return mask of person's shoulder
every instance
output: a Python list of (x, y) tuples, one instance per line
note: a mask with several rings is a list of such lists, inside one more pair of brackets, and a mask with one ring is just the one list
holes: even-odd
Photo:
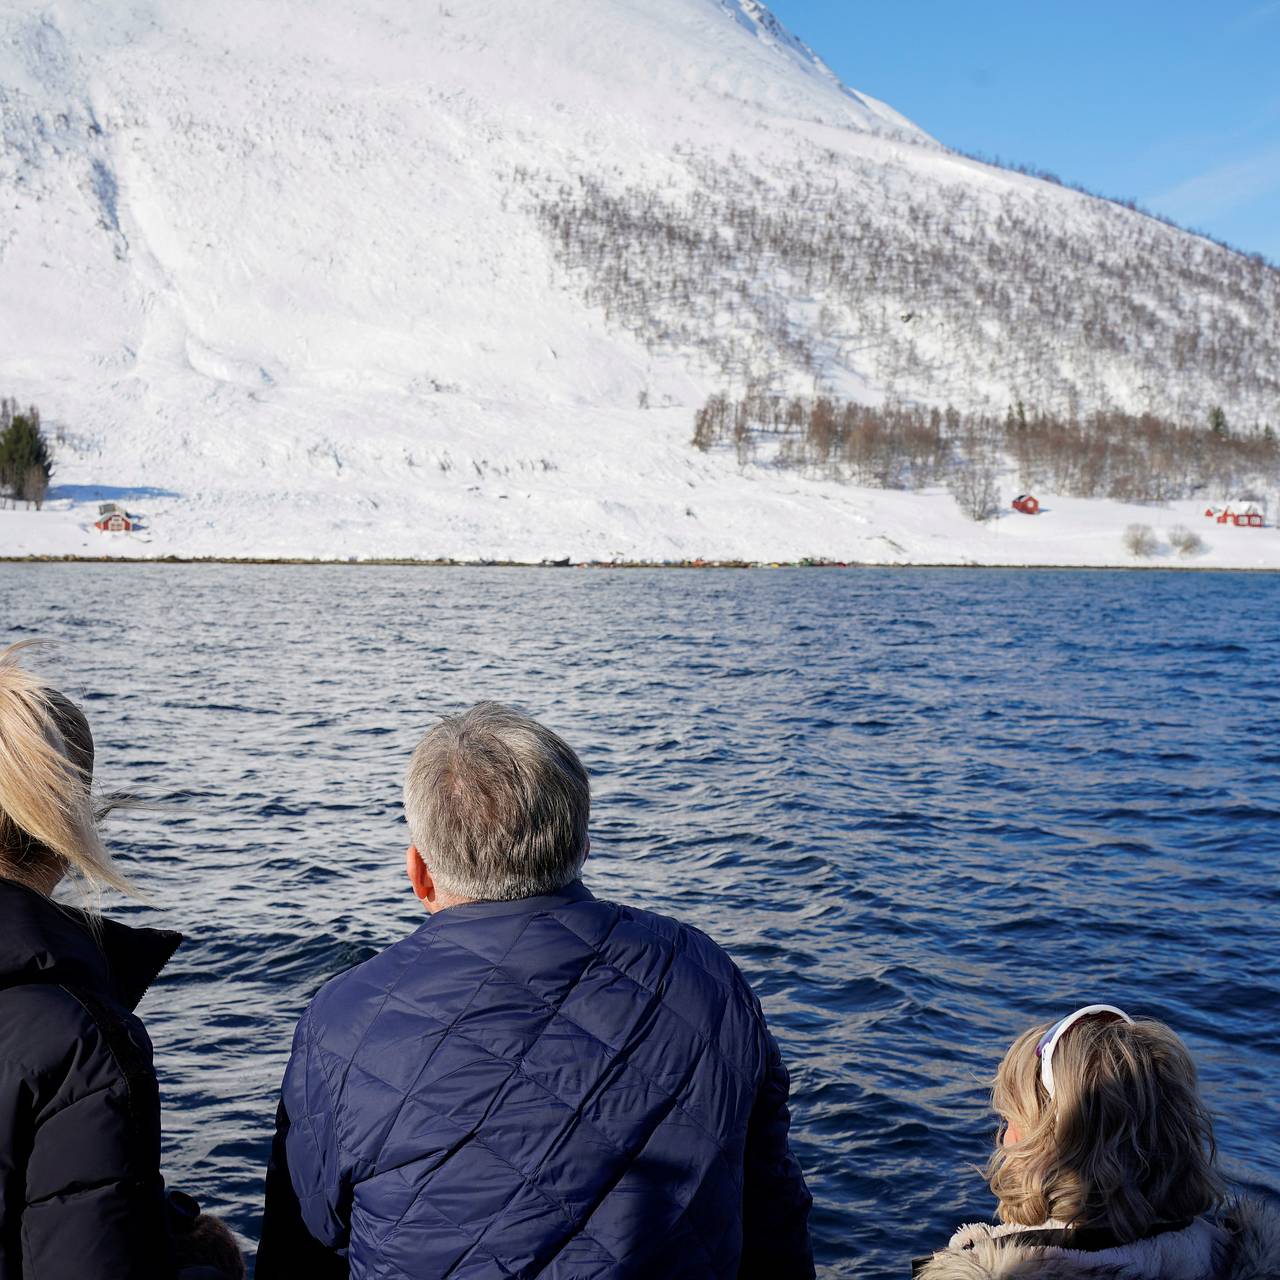
[(1125, 1276), (1156, 1274), (1148, 1265), (1137, 1263), (1128, 1248), (1086, 1252), (1038, 1241), (1027, 1236), (1061, 1229), (1061, 1224), (1049, 1222), (1033, 1228), (1017, 1224), (966, 1223), (954, 1233), (946, 1248), (912, 1264), (913, 1280), (1017, 1280), (1034, 1276), (1036, 1280), (1124, 1280)]
[(1005, 1229), (984, 1223), (962, 1225), (953, 1235), (947, 1246), (912, 1266), (913, 1280), (1001, 1280), (1031, 1273), (1048, 1280), (1053, 1270), (1041, 1270), (1046, 1264), (1045, 1251), (1014, 1245), (1000, 1239)]
[(302, 1024), (313, 1039), (320, 1040), (331, 1030), (336, 1028), (346, 1035), (353, 1025), (372, 1018), (409, 967), (420, 959), (427, 935), (420, 929), (329, 979), (312, 998), (303, 1016)]
[(1280, 1204), (1253, 1197), (1242, 1197), (1229, 1203), (1223, 1215), (1221, 1225), (1227, 1237), (1226, 1250), (1228, 1257), (1224, 1271), (1229, 1280), (1248, 1280), (1253, 1277), (1272, 1277), (1280, 1275)]
[(102, 1022), (105, 1017), (72, 990), (52, 982), (18, 984), (0, 989), (0, 1061), (26, 1075), (59, 1079), (74, 1070), (79, 1075), (92, 1075), (92, 1065), (96, 1059), (115, 1073), (115, 1063)]
[(0, 988), (0, 1036), (23, 1043), (39, 1041), (43, 1035), (70, 1035), (85, 1031), (95, 1025), (95, 1019), (85, 1002), (70, 989), (54, 982), (31, 982)]
[(616, 922), (609, 935), (624, 945), (639, 939), (648, 939), (653, 946), (668, 952), (700, 970), (710, 979), (735, 995), (742, 995), (754, 1004), (754, 997), (742, 973), (726, 949), (700, 928), (678, 918), (649, 910), (612, 902), (599, 902), (598, 905), (616, 913)]

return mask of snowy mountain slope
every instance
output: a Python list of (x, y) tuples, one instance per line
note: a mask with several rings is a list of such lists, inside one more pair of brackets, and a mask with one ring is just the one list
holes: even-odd
[[(882, 535), (905, 547), (899, 500), (696, 456), (687, 448), (693, 408), (731, 377), (824, 384), (848, 394), (999, 403), (1048, 362), (1060, 371), (1052, 387), (1131, 402), (1154, 395), (1151, 355), (1187, 327), (1181, 297), (1201, 328), (1245, 354), (1218, 367), (1193, 345), (1181, 357), (1180, 404), (1223, 403), (1234, 421), (1261, 421), (1273, 408), (1280, 307), (1276, 273), (1115, 206), (952, 156), (890, 108), (845, 87), (756, 0), (220, 0), (216, 6), (191, 0), (19, 0), (0, 13), (0, 392), (37, 403), (62, 432), (55, 486), (45, 512), (0, 511), (0, 552), (687, 558), (820, 555), (865, 559)], [(952, 275), (968, 278), (971, 243), (1000, 282), (1002, 233), (1026, 256), (1022, 224), (1048, 228), (1070, 294), (1073, 251), (1104, 234), (1118, 262), (1137, 245), (1155, 281), (1185, 257), (1195, 287), (1146, 300), (1152, 334), (1097, 351), (1080, 341), (1059, 361), (1052, 327), (1022, 313), (970, 322), (962, 289), (923, 299), (901, 272), (875, 288), (801, 277), (813, 259), (746, 243), (716, 275), (691, 257), (678, 265), (702, 284), (678, 296), (663, 288), (670, 263), (642, 236), (612, 240), (580, 200), (591, 189), (624, 201), (656, 192), (678, 234), (706, 238), (703, 213), (725, 224), (713, 248), (733, 250), (740, 210), (785, 214), (798, 227), (856, 215), (897, 263), (934, 235), (948, 237)], [(89, 530), (95, 497), (118, 497), (148, 512), (147, 534), (121, 541)], [(607, 252), (574, 258), (550, 231), (549, 205), (575, 214)], [(1099, 304), (1079, 322), (1094, 328), (1121, 280), (1105, 262), (1085, 282)], [(953, 212), (947, 227), (900, 219), (906, 197)], [(950, 499), (937, 495), (909, 519), (950, 529)], [(969, 555), (950, 533), (922, 558)], [(925, 313), (906, 335), (892, 327), (910, 306)], [(957, 360), (957, 334), (976, 338)]]

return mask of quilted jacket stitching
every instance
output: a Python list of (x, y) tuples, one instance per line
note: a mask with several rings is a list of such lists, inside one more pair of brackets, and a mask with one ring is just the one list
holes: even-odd
[[(630, 1170), (625, 1168), (618, 1177), (601, 1189), (591, 1210), (582, 1220), (582, 1226), (586, 1227), (599, 1208)], [(645, 1146), (662, 1125), (670, 1111), (678, 1106), (673, 1096), (668, 1097), (672, 1107), (654, 1120), (637, 1155), (642, 1155)], [(666, 1197), (678, 1210), (677, 1221), (684, 1217), (692, 1203), (691, 1199), (682, 1203), (663, 1188)], [(701, 1061), (701, 1054), (690, 1063), (686, 1072), (684, 1084), (690, 1079)], [(706, 1246), (698, 1237), (694, 1236), (694, 1241), (707, 1257), (709, 1263), (715, 1262)], [(717, 1149), (722, 1159), (724, 1155), (723, 1148), (716, 1142)]]
[[(473, 1130), (467, 1141), (481, 1147), (498, 1162), (504, 1165), (519, 1178), (522, 1185), (554, 1209), (558, 1210), (566, 1226), (572, 1227), (575, 1219), (574, 1211), (564, 1202), (533, 1180), (537, 1170), (527, 1171), (519, 1168), (488, 1143), (477, 1131)], [(411, 1210), (421, 1203), (427, 1204), (436, 1215), (460, 1232), (471, 1235), (460, 1223), (455, 1222), (442, 1212), (438, 1206), (422, 1199), (430, 1187), (425, 1181), (416, 1190), (399, 1215), (375, 1241), (374, 1246), (378, 1252), (384, 1252), (388, 1243), (392, 1240)], [(620, 1146), (608, 1135), (582, 1116), (580, 1107), (570, 1104), (541, 1082), (521, 1070), (521, 1062), (513, 1065), (512, 1075), (519, 1071), (530, 1083), (539, 1088), (571, 1113), (570, 1119), (576, 1117), (580, 1123), (589, 1125), (594, 1133), (598, 1134), (605, 1145), (624, 1158), (632, 1153)], [(653, 1124), (649, 1136), (656, 1131), (671, 1110), (677, 1110), (705, 1135), (710, 1138), (719, 1156), (733, 1175), (735, 1187), (741, 1189), (742, 1181), (737, 1172), (728, 1161), (725, 1149), (715, 1136), (703, 1128), (694, 1117), (690, 1116), (673, 1092), (663, 1089), (657, 1089), (670, 1105), (667, 1111)], [(602, 1194), (590, 1213), (582, 1219), (576, 1233), (578, 1237), (590, 1239), (615, 1262), (619, 1261), (599, 1239), (586, 1230), (595, 1209), (606, 1197), (607, 1192)], [(684, 1088), (694, 1073), (703, 1055), (712, 1051), (723, 1057), (708, 1038), (700, 1042), (700, 1053), (687, 1070), (685, 1076), (678, 1089)], [(502, 1221), (502, 1214), (497, 1214), (486, 1228), (473, 1241), (468, 1254), (481, 1247), (490, 1227), (499, 1226)], [(669, 1193), (665, 1198), (679, 1211), (677, 1221), (687, 1213), (690, 1202), (682, 1203)], [(497, 1061), (504, 1062), (493, 1051), (460, 1033), (454, 1032)], [(695, 1242), (711, 1263), (715, 1262), (713, 1256), (701, 1240), (694, 1236)], [(626, 1064), (650, 1084), (654, 1083), (643, 1071), (631, 1063)], [(723, 1243), (723, 1239), (734, 1226), (731, 1222), (717, 1244), (717, 1248)], [(552, 1013), (546, 1026), (553, 1022), (557, 1010), (552, 1006), (548, 1006)], [(419, 1102), (431, 1108), (431, 1104), (426, 1098), (418, 1097)], [(487, 1247), (484, 1252), (496, 1262), (496, 1256)], [(570, 1235), (566, 1239), (566, 1244), (574, 1236)], [(625, 1176), (625, 1169), (619, 1177)]]
[[(553, 922), (564, 927), (570, 934), (592, 950), (600, 967), (605, 968), (630, 982), (653, 998), (663, 1000), (662, 994), (652, 990), (629, 974), (598, 954), (598, 947), (602, 946), (608, 935), (598, 945), (584, 938), (575, 931), (566, 927), (562, 921), (554, 918)], [(709, 971), (692, 957), (684, 946), (669, 939), (663, 938), (672, 948), (673, 956), (681, 959), (700, 972), (710, 977)], [(748, 1088), (755, 1088), (759, 1084), (737, 1065), (713, 1045), (722, 1062), (732, 1070)], [(664, 1008), (699, 1039), (707, 1039), (702, 1029), (674, 1008), (664, 1002)], [(498, 966), (503, 962), (496, 962), (454, 939), (444, 938), (459, 950), (480, 960), (487, 965)], [(557, 1008), (536, 992), (503, 970), (506, 977), (546, 1007)], [(586, 1035), (612, 1052), (612, 1048), (588, 1029), (575, 1022), (566, 1015), (562, 1015)], [(721, 1006), (722, 1013), (728, 1002), (727, 996), (734, 989), (716, 979), (716, 985), (726, 998)], [(759, 1008), (754, 1008), (757, 1024), (760, 1017)], [(664, 937), (655, 930), (649, 930), (659, 937)], [(629, 923), (637, 923), (631, 917)], [(502, 958), (507, 959), (508, 951)]]
[[(616, 1055), (619, 1051), (608, 1045), (557, 1007), (539, 997), (533, 992), (528, 993), (539, 1000), (551, 1015), (543, 1029), (558, 1016), (606, 1050), (611, 1055)], [(463, 1041), (496, 1062), (505, 1064), (509, 1061), (489, 1046), (453, 1026), (449, 1033), (451, 1039)], [(674, 1098), (675, 1107), (690, 1124), (713, 1142), (722, 1156), (726, 1151), (716, 1135), (706, 1128), (696, 1116), (689, 1112), (685, 1104)], [(562, 1097), (542, 1081), (526, 1072), (521, 1072), (525, 1079), (570, 1110), (577, 1113), (580, 1106)], [(369, 1066), (361, 1064), (362, 1073), (384, 1085), (401, 1093), (401, 1101), (397, 1108), (397, 1117), (410, 1095), (399, 1086), (381, 1077)], [(672, 1097), (668, 1087), (657, 1082), (637, 1064), (629, 1062), (628, 1067), (665, 1099)], [(703, 1052), (712, 1052), (722, 1064), (728, 1064), (728, 1060), (716, 1044), (709, 1037), (699, 1034), (696, 1038)], [(605, 1142), (621, 1155), (628, 1154), (604, 1133), (593, 1126), (593, 1130), (600, 1133)], [(413, 1094), (422, 1105), (431, 1106), (430, 1102), (420, 1094)], [(451, 1116), (432, 1107), (442, 1119), (453, 1120)], [(727, 1006), (721, 1004), (719, 1014), (722, 1019)], [(480, 1144), (490, 1149), (482, 1140)], [(691, 1025), (685, 1020), (686, 1027)], [(389, 1125), (388, 1131), (395, 1126)], [(529, 1045), (536, 1043), (536, 1038)], [(655, 995), (656, 1000), (662, 998)]]
[[(534, 1181), (537, 1170), (524, 1170), (519, 1168), (481, 1136), (479, 1132), (473, 1130), (467, 1141), (479, 1146), (518, 1177), (523, 1185), (560, 1213), (570, 1225), (574, 1219), (574, 1212), (567, 1203)], [(522, 1070), (522, 1063), (512, 1063), (512, 1076), (518, 1072), (531, 1084), (545, 1093), (570, 1113), (569, 1119), (577, 1119), (580, 1124), (589, 1126), (592, 1132), (598, 1135), (603, 1145), (609, 1146), (616, 1154), (625, 1158), (630, 1154), (627, 1149), (619, 1145), (606, 1133), (582, 1115), (579, 1107), (569, 1103), (544, 1084)], [(418, 1187), (409, 1203), (402, 1210), (399, 1216), (376, 1241), (377, 1248), (383, 1248), (392, 1237), (410, 1211), (420, 1201), (428, 1186), (424, 1183)], [(498, 1062), (504, 1062), (487, 1047), (466, 1039)], [(461, 1231), (465, 1230), (459, 1223), (454, 1223), (436, 1207), (432, 1206), (436, 1213)], [(683, 1109), (675, 1099), (663, 1091), (664, 1098), (684, 1114)], [(419, 1096), (418, 1101), (423, 1105), (436, 1110), (428, 1100)], [(672, 1198), (671, 1202), (682, 1211), (687, 1207)], [(717, 1142), (717, 1150), (723, 1158), (724, 1152)], [(609, 1252), (604, 1244), (597, 1241), (602, 1249)], [(647, 1079), (637, 1067), (637, 1074)], [(445, 1116), (437, 1110), (442, 1118), (453, 1119)]]
[[(354, 1050), (337, 1055), (317, 1041), (313, 1041), (326, 1086), (333, 1088), (330, 1066), (324, 1059), (331, 1056), (341, 1067), (342, 1090), (345, 1095), (350, 1073), (357, 1069), (401, 1094), (395, 1115), (399, 1116), (411, 1097), (428, 1106), (434, 1105), (408, 1087), (383, 1080), (357, 1059), (368, 1044), (371, 1034), (390, 1003), (396, 1003), (418, 1016), (431, 1018), (439, 1027), (437, 1042), (415, 1076), (415, 1086), (431, 1058), (447, 1041), (460, 1040), (491, 1061), (512, 1067), (506, 1078), (510, 1081), (518, 1071), (523, 1079), (564, 1110), (569, 1125), (588, 1126), (602, 1144), (623, 1157), (636, 1153), (630, 1145), (625, 1148), (581, 1114), (584, 1103), (570, 1104), (553, 1087), (529, 1074), (523, 1067), (523, 1058), (559, 1019), (602, 1048), (611, 1061), (622, 1052), (563, 1011), (562, 1003), (578, 991), (590, 972), (597, 968), (645, 993), (665, 1015), (678, 1021), (690, 1034), (697, 1047), (699, 1060), (711, 1056), (755, 1092), (760, 1082), (729, 1057), (716, 1038), (733, 1003), (732, 996), (750, 990), (740, 981), (725, 980), (700, 963), (690, 951), (682, 925), (673, 936), (615, 908), (607, 929), (595, 938), (586, 938), (563, 920), (540, 913), (532, 914), (498, 960), (491, 959), (444, 931), (428, 933), (421, 947), (415, 948), (368, 1020)], [(446, 1022), (402, 992), (405, 976), (416, 968), (415, 962), (432, 942), (442, 941), (483, 964), (485, 973), (465, 1009)], [(471, 1009), (481, 990), (493, 982), (499, 976), (548, 1013), (533, 1038), (517, 1055), (506, 1055), (459, 1029), (456, 1023)], [(504, 967), (535, 919), (552, 922), (587, 950), (586, 962), (565, 987), (557, 1003), (535, 990)], [(620, 925), (625, 922), (645, 930), (660, 941), (665, 965), (656, 990), (600, 953)], [(669, 1003), (664, 982), (668, 974), (681, 965), (708, 980), (720, 997), (716, 1002), (714, 1030), (709, 1036), (702, 1028)], [(633, 1060), (623, 1064), (663, 1100), (666, 1116), (675, 1111), (711, 1141), (720, 1159), (732, 1169), (722, 1142), (689, 1112), (679, 1095), (688, 1089), (689, 1074), (675, 1087), (659, 1083)], [(520, 1181), (508, 1204), (527, 1187), (536, 1197), (559, 1211), (570, 1227), (574, 1216), (544, 1188), (531, 1180), (534, 1171), (522, 1171), (477, 1133), (463, 1142), (476, 1141), (495, 1160), (509, 1169)], [(692, 1231), (689, 1239), (710, 1262), (741, 1223), (728, 1221), (711, 1249)], [(566, 1238), (566, 1243), (577, 1239), (612, 1257), (611, 1251), (586, 1227), (595, 1209)], [(490, 1228), (499, 1229), (501, 1214), (485, 1227), (467, 1250), (469, 1256), (479, 1247), (501, 1268), (501, 1262), (483, 1242)], [(677, 1231), (686, 1219), (694, 1200), (682, 1203), (671, 1195), (667, 1200), (679, 1213), (668, 1229)], [(411, 1202), (385, 1231), (378, 1234), (378, 1245), (391, 1240), (412, 1207)], [(747, 1003), (748, 1027), (755, 1032), (760, 1028), (759, 1004), (753, 999)], [(433, 1215), (448, 1223), (449, 1219), (435, 1204), (428, 1203)], [(474, 1233), (450, 1223), (469, 1238)], [(426, 1188), (417, 1188), (413, 1201), (422, 1196)], [(539, 1270), (552, 1265), (556, 1253)], [(660, 1119), (650, 1131), (650, 1135), (662, 1125)], [(391, 1133), (395, 1119), (383, 1132)], [(393, 1169), (377, 1169), (379, 1175)]]
[[(670, 939), (637, 916), (625, 916), (627, 922), (642, 928), (665, 942), (670, 948), (672, 959), (664, 970), (664, 975), (672, 969), (678, 959), (711, 980), (720, 990), (724, 1000), (721, 1006), (721, 1017), (728, 1003), (728, 996), (733, 992), (736, 984), (724, 982), (698, 961), (688, 949), (686, 935), (698, 933), (689, 926), (681, 926), (679, 936)], [(655, 999), (663, 999), (661, 993), (653, 990), (606, 959), (601, 958), (599, 964), (628, 980)], [(699, 1038), (705, 1038), (702, 1029), (674, 1008), (664, 1004), (670, 1014), (675, 1017)], [(750, 1087), (755, 1087), (755, 1082), (731, 1060), (713, 1045), (722, 1061)], [(556, 917), (555, 923), (588, 946), (594, 946), (589, 940), (583, 938), (564, 921)], [(605, 938), (611, 935), (618, 920)], [(620, 911), (617, 920), (624, 918)]]
[[(513, 1192), (502, 1212), (496, 1214), (477, 1236), (444, 1213), (439, 1206), (423, 1196), (428, 1188), (420, 1185), (411, 1202), (375, 1244), (377, 1252), (385, 1253), (385, 1247), (402, 1224), (410, 1208), (419, 1207), (425, 1208), (447, 1224), (471, 1239), (468, 1255), (484, 1244), (484, 1240), (490, 1229), (502, 1223), (502, 1216), (518, 1192)], [(536, 1185), (478, 1137), (473, 1139), (519, 1176), (522, 1184), (560, 1212), (566, 1226), (573, 1228), (574, 1216), (567, 1206), (560, 1204), (542, 1188)], [(574, 1236), (591, 1241), (616, 1264), (619, 1260), (603, 1242), (583, 1229), (574, 1231)], [(506, 1269), (490, 1248), (483, 1250), (506, 1274)], [(386, 1267), (391, 1264), (387, 1262), (375, 1275), (387, 1275)], [(455, 1266), (464, 1261), (465, 1256), (457, 1260)]]
[[(430, 935), (449, 943), (457, 949), (489, 966), (482, 983), (478, 986), (466, 1008), (454, 1017), (453, 1022), (447, 1023), (419, 1005), (405, 1000), (405, 1007), (419, 1015), (425, 1013), (445, 1029), (437, 1044), (423, 1064), (423, 1070), (447, 1037), (461, 1038), (496, 1061), (507, 1061), (488, 1046), (457, 1028), (456, 1023), (471, 1006), (482, 987), (487, 984), (495, 972), (499, 972), (516, 987), (550, 1011), (553, 1017), (558, 1016), (611, 1054), (615, 1054), (617, 1050), (563, 1011), (562, 1003), (583, 979), (585, 968), (565, 991), (560, 1004), (553, 1004), (502, 967), (533, 921), (539, 918), (549, 919), (563, 927), (561, 920), (532, 914), (500, 959), (494, 960), (441, 933)], [(759, 1080), (754, 1080), (725, 1055), (705, 1031), (667, 1004), (662, 994), (648, 987), (600, 955), (599, 950), (605, 943), (625, 914), (615, 909), (614, 921), (607, 933), (596, 943), (586, 939), (575, 931), (566, 927), (566, 931), (591, 950), (592, 956), (588, 967), (593, 964), (603, 968), (634, 985), (653, 999), (662, 1001), (664, 1010), (683, 1024), (699, 1042), (703, 1043), (713, 1051), (720, 1063), (732, 1070), (748, 1088), (754, 1091), (759, 1085)], [(684, 947), (645, 925), (647, 929), (670, 945), (672, 958), (665, 973), (679, 960), (685, 961), (704, 974), (709, 972), (696, 962)], [(367, 1027), (350, 1059), (345, 1061), (348, 1071), (369, 1033), (385, 1007), (385, 999)], [(385, 1085), (402, 1093), (401, 1107), (410, 1095), (393, 1082), (384, 1080), (362, 1063), (362, 1070)], [(681, 1113), (701, 1132), (719, 1145), (717, 1139), (681, 1104)], [(654, 1089), (665, 1096), (669, 1091), (636, 1065), (632, 1068)], [(719, 1016), (722, 1020), (729, 1003), (726, 998), (719, 1007)], [(392, 991), (387, 993), (387, 999), (397, 992), (401, 979), (397, 979)], [(567, 1105), (572, 1105), (548, 1088), (549, 1094)], [(726, 996), (729, 992), (726, 984), (717, 981), (717, 985)], [(634, 917), (626, 917), (630, 923), (638, 923)], [(535, 1083), (542, 1084), (527, 1074), (526, 1078)], [(536, 1042), (536, 1037), (524, 1053)], [(388, 1130), (394, 1126), (394, 1119)]]
[[(438, 935), (429, 932), (415, 936), (421, 940), (421, 945), (415, 949), (413, 957), (406, 953), (399, 975), (383, 994), (377, 1008), (369, 1019), (352, 1053), (346, 1057), (347, 1069), (359, 1053), (368, 1035), (399, 986), (415, 968), (413, 958), (420, 960), (423, 954)], [(345, 1069), (339, 1087), (333, 1094), (335, 1099), (340, 1097), (346, 1081)], [(335, 1132), (335, 1143), (339, 1140)], [(333, 1090), (332, 1083), (326, 1081)]]
[[(444, 1032), (420, 1065), (414, 1080), (414, 1085), (419, 1081), (437, 1052), (451, 1034), (455, 1032), (457, 1022), (468, 1012), (494, 975), (501, 960), (492, 965), (482, 981), (478, 983), (469, 1000), (445, 1028)], [(422, 1187), (410, 1202), (392, 1227), (387, 1230), (378, 1242), (379, 1247), (383, 1247), (397, 1229), (421, 1193)], [(401, 1099), (395, 1110), (387, 1127), (387, 1133), (392, 1132), (398, 1123), (404, 1108), (410, 1098), (410, 1090), (404, 1090), (401, 1095)], [(535, 917), (530, 915), (512, 941), (501, 959), (506, 959), (523, 938), (528, 929), (529, 925)], [(385, 1002), (379, 1008), (378, 1012), (370, 1023), (361, 1039), (361, 1045), (385, 1006)], [(502, 1061), (495, 1056), (491, 1055), (497, 1061)], [(351, 1058), (353, 1065), (355, 1055)], [(399, 978), (395, 986), (399, 985)], [(360, 1046), (357, 1046), (357, 1055)], [(350, 1064), (347, 1069), (349, 1074)]]
[[(322, 1049), (313, 1034), (309, 1014), (305, 1014), (299, 1025), (307, 1051), (307, 1062), (314, 1061), (329, 1098), (329, 1112), (336, 1118), (332, 1086), (322, 1060)], [(319, 1152), (325, 1150), (316, 1123), (316, 1113), (308, 1108), (294, 1123), (305, 1123), (310, 1131), (313, 1149)], [(305, 1202), (318, 1203), (317, 1207), (323, 1216), (329, 1216), (328, 1189), (322, 1186), (302, 1198)], [(336, 1155), (341, 1157), (343, 1152), (337, 1124), (332, 1126)]]
[[(707, 935), (690, 925), (680, 924), (674, 937), (664, 934), (642, 917), (617, 909), (617, 916), (611, 934), (617, 922), (625, 918), (627, 923), (644, 930), (685, 955), (689, 963), (720, 987), (727, 988), (736, 984), (736, 979), (732, 978), (728, 983), (720, 976), (704, 965), (688, 951), (687, 940), (690, 936), (700, 938), (713, 947), (717, 946)], [(588, 946), (594, 945), (568, 925), (567, 921), (557, 916), (553, 918), (556, 923)]]

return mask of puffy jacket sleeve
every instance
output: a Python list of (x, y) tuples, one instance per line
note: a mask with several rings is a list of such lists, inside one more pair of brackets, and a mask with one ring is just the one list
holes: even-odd
[(72, 993), (58, 990), (38, 999), (32, 1016), (46, 1031), (51, 1020), (63, 1024), (47, 1040), (67, 1046), (57, 1062), (36, 1064), (26, 1083), (29, 1101), (19, 1141), (27, 1145), (21, 1228), (23, 1273), (35, 1276), (74, 1276), (79, 1280), (167, 1280), (175, 1274), (163, 1181), (159, 1172), (160, 1148), (159, 1100), (148, 1039), (136, 1018), (124, 1023), (105, 1016), (100, 1024)]
[(789, 1146), (789, 1076), (774, 1038), (766, 1029), (766, 1066), (748, 1127), (744, 1167), (744, 1237), (739, 1277), (743, 1280), (808, 1280), (815, 1274), (807, 1220), (812, 1202), (801, 1169)]
[(346, 1255), (349, 1228), (350, 1172), (344, 1167), (336, 1138), (336, 1118), (331, 1091), (313, 1040), (309, 1015), (304, 1015), (298, 1026), (284, 1079), (266, 1182), (264, 1215), (254, 1280), (273, 1280), (306, 1275), (314, 1280), (345, 1280), (349, 1273)]

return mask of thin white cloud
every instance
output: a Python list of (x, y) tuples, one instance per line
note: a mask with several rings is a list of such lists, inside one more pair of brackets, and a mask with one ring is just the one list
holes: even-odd
[[(1196, 223), (1250, 203), (1263, 196), (1280, 191), (1280, 145), (1272, 145), (1250, 156), (1214, 168), (1149, 197), (1144, 202), (1154, 209), (1184, 223)], [(1280, 0), (1275, 5), (1280, 10)]]
[(1227, 31), (1233, 34), (1253, 29), (1268, 22), (1273, 19), (1280, 18), (1280, 0), (1264, 0), (1264, 2), (1256, 5), (1228, 24)]

